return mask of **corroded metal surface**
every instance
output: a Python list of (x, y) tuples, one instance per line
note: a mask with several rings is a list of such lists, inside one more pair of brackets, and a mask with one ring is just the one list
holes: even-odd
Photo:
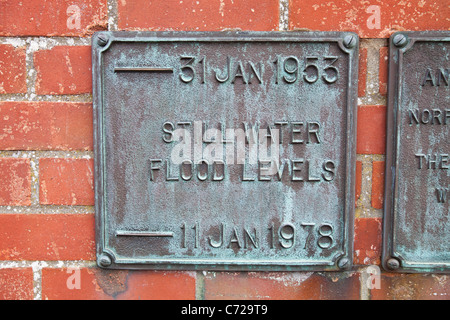
[(401, 32), (393, 35), (390, 40), (389, 71), (388, 123), (386, 171), (383, 264), (385, 268), (391, 271), (412, 272), (448, 272), (450, 268), (449, 174), (450, 160), (450, 141), (449, 136), (450, 114), (449, 76), (450, 32)]
[(230, 32), (210, 33), (100, 32), (93, 37), (93, 55), (96, 194), (97, 257), (98, 265), (108, 268), (252, 270), (329, 270), (350, 269), (352, 258), (357, 70), (358, 37), (351, 33), (296, 33)]

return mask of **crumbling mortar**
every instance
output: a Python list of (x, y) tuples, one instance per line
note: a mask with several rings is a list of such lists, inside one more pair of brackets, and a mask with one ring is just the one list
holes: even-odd
[(60, 151), (45, 151), (29, 150), (31, 151), (23, 150), (10, 150), (12, 151), (4, 150), (0, 150), (0, 157), (27, 158), (60, 158), (89, 159), (93, 158), (93, 151), (80, 151), (76, 150), (72, 151), (68, 151), (64, 150)]
[(378, 218), (382, 217), (382, 209), (376, 209), (372, 207), (372, 181), (373, 167), (372, 165), (373, 161), (384, 161), (385, 157), (384, 155), (357, 155), (357, 160), (362, 162), (362, 177), (361, 192), (360, 197), (357, 202), (357, 207), (355, 211), (355, 217), (358, 218)]
[(387, 101), (386, 96), (379, 93), (379, 70), (380, 48), (387, 46), (387, 39), (360, 39), (360, 48), (367, 48), (367, 69), (366, 92), (366, 96), (358, 98), (358, 105), (386, 105)]
[(117, 5), (117, 1), (115, 0), (109, 0), (107, 1), (108, 13), (108, 30), (111, 31), (117, 31), (118, 29), (118, 22)]
[(288, 31), (289, 29), (289, 0), (280, 0), (279, 3), (279, 31)]
[(0, 214), (94, 214), (95, 210), (94, 206), (80, 206), (58, 205), (38, 205), (26, 206), (0, 206)]
[(198, 300), (205, 300), (205, 272), (203, 271), (197, 271), (196, 273), (195, 292), (195, 299)]

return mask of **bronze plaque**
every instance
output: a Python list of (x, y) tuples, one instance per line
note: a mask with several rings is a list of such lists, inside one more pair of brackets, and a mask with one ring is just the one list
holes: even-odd
[(94, 85), (97, 257), (99, 266), (113, 268), (249, 270), (334, 270), (350, 268), (352, 262), (357, 64), (358, 37), (352, 33), (238, 32), (195, 33), (179, 32), (100, 32), (93, 37), (93, 71)]
[(384, 239), (383, 262), (385, 268), (392, 271), (411, 272), (448, 272), (450, 267), (449, 175), (450, 161), (450, 96), (449, 84), (450, 32), (401, 32), (393, 35), (390, 40), (389, 70), (388, 123), (385, 197)]

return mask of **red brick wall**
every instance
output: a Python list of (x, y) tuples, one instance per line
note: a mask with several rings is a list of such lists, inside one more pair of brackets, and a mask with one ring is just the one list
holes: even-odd
[[(378, 288), (371, 288), (364, 276), (369, 265), (380, 265), (384, 177), (387, 67), (387, 36), (398, 30), (449, 30), (448, 0), (418, 1), (373, 0), (365, 1), (274, 0), (157, 0), (153, 1), (89, 0), (2, 0), (0, 7), (0, 299), (323, 299), (448, 299), (450, 295), (450, 281), (446, 275), (396, 274), (382, 272)], [(353, 31), (360, 35), (360, 65), (358, 95), (358, 130), (357, 135), (355, 247), (353, 271), (339, 273), (283, 272), (261, 273), (137, 271), (107, 271), (97, 268), (95, 261), (91, 67), (90, 36), (97, 30), (151, 30), (218, 31), (227, 29), (263, 31), (296, 30)]]

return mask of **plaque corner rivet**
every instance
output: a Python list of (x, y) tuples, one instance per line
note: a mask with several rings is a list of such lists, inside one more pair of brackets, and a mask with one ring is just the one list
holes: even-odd
[(104, 46), (108, 43), (109, 39), (109, 38), (106, 34), (102, 33), (98, 35), (97, 39), (97, 43), (98, 45), (103, 47)]
[(392, 41), (395, 46), (400, 48), (403, 47), (407, 44), (408, 40), (407, 36), (401, 33), (395, 35)]
[(352, 34), (349, 34), (344, 37), (343, 43), (346, 48), (351, 49), (355, 47), (357, 42), (357, 41), (356, 37)]
[(398, 259), (394, 258), (391, 258), (387, 260), (386, 265), (389, 270), (395, 270), (399, 268), (400, 266), (400, 261)]
[(342, 258), (338, 260), (337, 265), (340, 269), (347, 269), (350, 265), (350, 259), (346, 257), (342, 257)]
[(98, 261), (98, 265), (101, 267), (108, 267), (112, 264), (112, 260), (110, 256), (104, 253), (100, 255), (97, 261)]

